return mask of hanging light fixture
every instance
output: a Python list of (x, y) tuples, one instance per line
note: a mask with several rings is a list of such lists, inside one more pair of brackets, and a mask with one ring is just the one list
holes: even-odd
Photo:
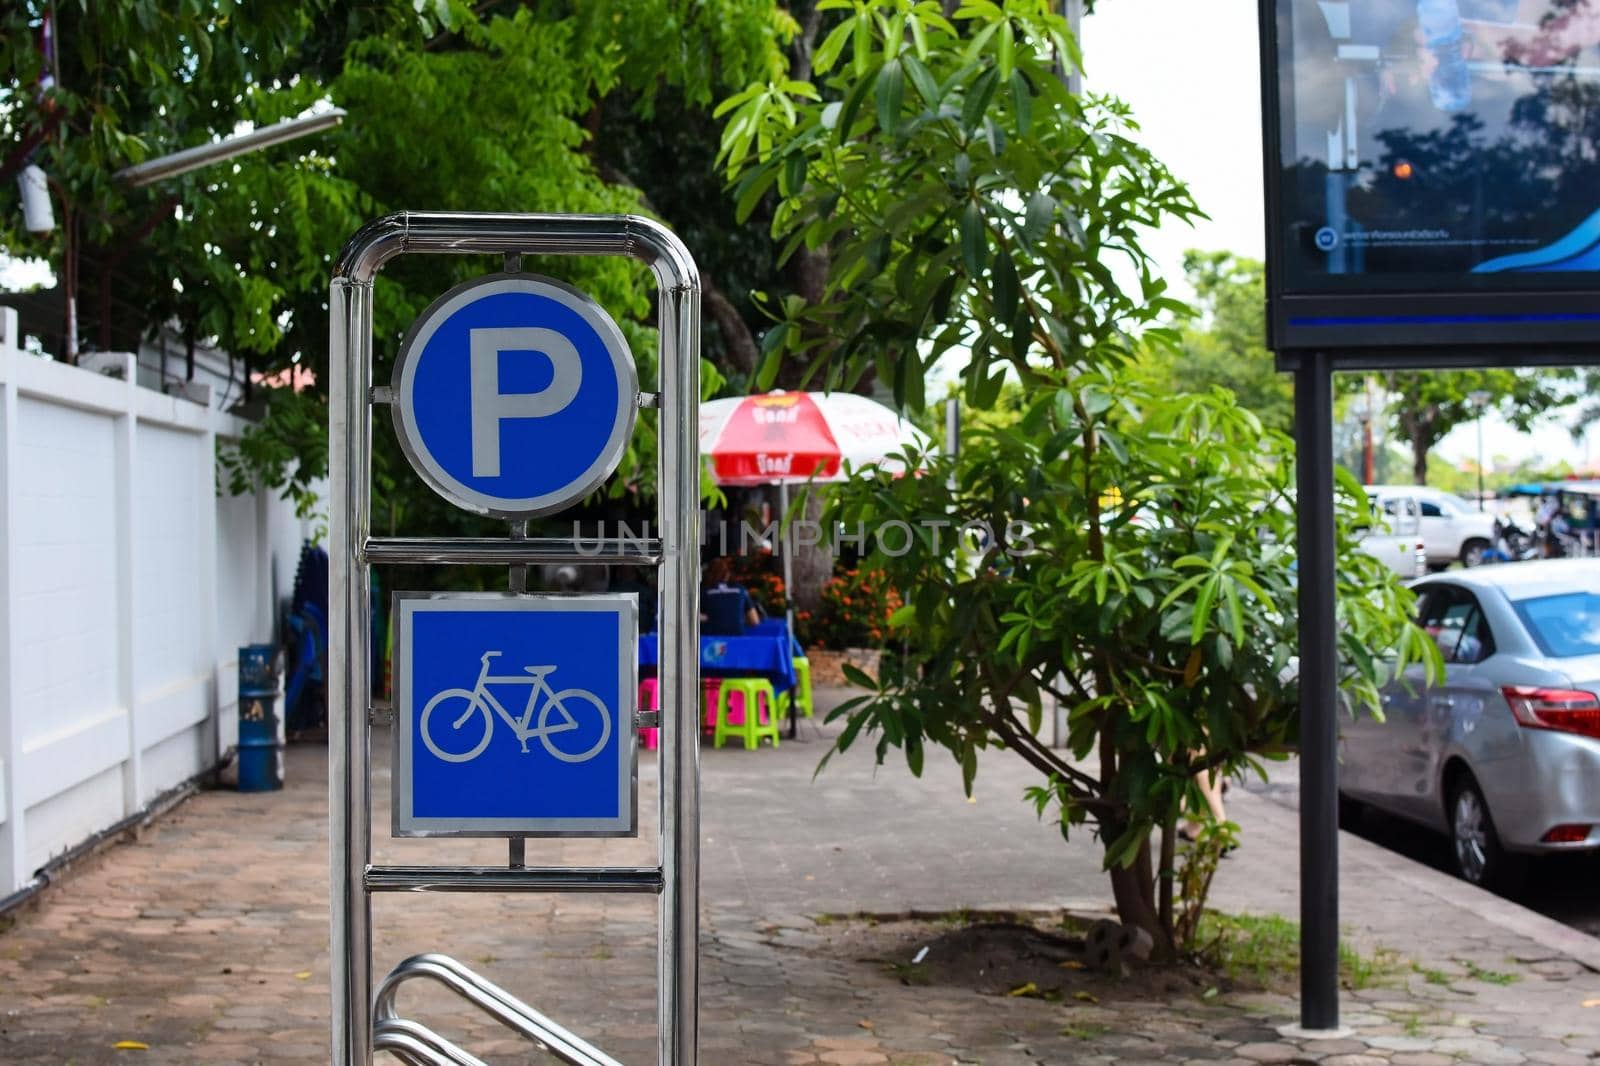
[(48, 234), (55, 229), (55, 221), (45, 172), (38, 165), (30, 164), (21, 170), (18, 176), (23, 212), (25, 229), (32, 234)]

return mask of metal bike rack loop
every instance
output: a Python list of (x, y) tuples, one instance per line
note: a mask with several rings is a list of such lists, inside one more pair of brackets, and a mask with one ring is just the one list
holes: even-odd
[(375, 1027), (374, 1048), (390, 1052), (409, 1066), (489, 1066), (484, 1061), (465, 1051), (420, 1023), (400, 1018), (380, 1020)]
[(543, 1051), (572, 1066), (622, 1066), (619, 1062), (570, 1032), (499, 987), (485, 980), (455, 960), (439, 954), (422, 954), (407, 959), (398, 965), (382, 983), (375, 999), (376, 1024), (380, 1035), (391, 1022), (400, 1021), (394, 1002), (400, 986), (407, 981), (421, 977), (433, 980), (456, 994), (505, 1026), (525, 1037)]
[[(337, 1066), (369, 1066), (375, 1046), (428, 1064), (478, 1061), (418, 1024), (389, 1016), (374, 1026), (370, 893), (381, 891), (645, 892), (659, 894), (658, 1062), (664, 1066), (695, 1066), (698, 1046), (699, 738), (698, 570), (700, 470), (698, 452), (700, 285), (697, 268), (683, 244), (659, 223), (637, 216), (406, 212), (377, 219), (354, 234), (337, 259), (330, 291), (330, 564), (329, 731), (332, 1011), (332, 1062)], [(512, 591), (522, 591), (527, 565), (556, 561), (579, 564), (625, 563), (657, 566), (660, 580), (660, 866), (647, 868), (532, 869), (521, 866), (521, 839), (512, 839), (507, 867), (377, 867), (371, 861), (370, 729), (372, 720), (370, 566), (377, 564), (493, 564), (510, 566)], [(386, 261), (409, 253), (501, 255), (513, 271), (522, 255), (615, 255), (643, 261), (653, 272), (659, 291), (659, 540), (640, 542), (524, 539), (524, 523), (513, 523), (506, 540), (371, 537), (372, 407), (394, 400), (389, 387), (373, 387), (373, 282)], [(565, 1060), (610, 1066), (610, 1059), (442, 956), (422, 956), (427, 962), (389, 977), (385, 1010), (391, 1008), (393, 985), (418, 972), (442, 980), (513, 1028), (553, 1050), (562, 1041), (595, 1057)]]

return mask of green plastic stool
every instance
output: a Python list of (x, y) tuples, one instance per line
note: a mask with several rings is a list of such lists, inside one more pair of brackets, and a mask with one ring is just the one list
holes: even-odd
[(814, 718), (814, 707), (809, 662), (806, 657), (795, 657), (792, 661), (797, 683), (794, 688), (785, 692), (778, 697), (778, 706), (781, 715), (787, 715), (791, 698), (795, 700), (796, 709), (800, 717)]
[[(779, 745), (779, 736), (776, 709), (778, 705), (771, 683), (764, 678), (730, 678), (723, 678), (717, 697), (714, 747), (721, 748), (727, 736), (743, 737), (746, 750), (756, 750), (762, 737), (770, 737), (774, 747)], [(741, 723), (731, 722), (730, 696), (733, 692), (741, 695)], [(766, 723), (761, 722), (761, 710), (766, 710)]]

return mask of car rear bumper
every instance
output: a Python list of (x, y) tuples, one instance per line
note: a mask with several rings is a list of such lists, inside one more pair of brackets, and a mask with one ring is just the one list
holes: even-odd
[[(1525, 730), (1521, 781), (1503, 783), (1500, 802), (1490, 801), (1501, 842), (1510, 850), (1526, 852), (1558, 852), (1600, 849), (1600, 740), (1546, 730)], [(1588, 825), (1588, 835), (1580, 841), (1560, 843), (1545, 842), (1544, 837), (1558, 826)]]

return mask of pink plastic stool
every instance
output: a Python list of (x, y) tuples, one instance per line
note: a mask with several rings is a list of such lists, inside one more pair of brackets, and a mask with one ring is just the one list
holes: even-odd
[[(638, 697), (639, 709), (659, 711), (659, 686), (657, 678), (645, 678), (640, 683)], [(656, 750), (659, 746), (659, 727), (646, 727), (639, 730), (640, 736), (646, 750)]]
[(703, 706), (703, 732), (707, 734), (713, 733), (716, 725), (716, 710), (722, 681), (719, 677), (702, 678)]

